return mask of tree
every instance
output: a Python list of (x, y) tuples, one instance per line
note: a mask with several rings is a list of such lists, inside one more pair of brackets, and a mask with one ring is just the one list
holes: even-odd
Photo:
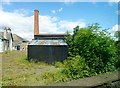
[(116, 31), (114, 36), (119, 39), (117, 40), (120, 41), (120, 31)]
[(94, 24), (90, 26), (83, 28), (79, 28), (79, 27), (78, 25), (75, 29), (74, 27), (73, 35), (69, 34), (66, 38), (66, 42), (68, 43), (69, 47), (69, 55), (68, 59), (73, 60), (71, 59), (78, 55), (79, 56), (81, 56), (81, 58), (84, 58), (86, 63), (89, 68), (90, 68), (91, 72), (93, 72), (93, 71), (99, 74), (99, 73), (104, 72), (111, 71), (115, 70), (115, 65), (117, 57), (116, 52), (117, 50), (115, 45), (115, 41), (109, 36), (104, 32), (100, 30), (102, 28), (98, 26), (100, 25), (96, 23), (97, 24)]
[(116, 41), (117, 52), (118, 60), (116, 66), (118, 68), (120, 68), (120, 31), (116, 31), (114, 36), (119, 39), (117, 40), (119, 41)]

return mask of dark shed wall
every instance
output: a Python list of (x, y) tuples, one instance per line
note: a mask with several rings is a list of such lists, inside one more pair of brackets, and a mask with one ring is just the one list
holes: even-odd
[(66, 45), (41, 45), (43, 46), (39, 45), (28, 45), (28, 59), (30, 60), (31, 59), (39, 61), (44, 61), (48, 63), (51, 63), (57, 61), (62, 61), (67, 58), (68, 48), (68, 46)]

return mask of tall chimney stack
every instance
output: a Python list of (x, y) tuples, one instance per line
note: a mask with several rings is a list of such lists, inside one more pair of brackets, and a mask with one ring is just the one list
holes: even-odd
[(34, 10), (34, 35), (39, 35), (39, 11), (38, 10)]

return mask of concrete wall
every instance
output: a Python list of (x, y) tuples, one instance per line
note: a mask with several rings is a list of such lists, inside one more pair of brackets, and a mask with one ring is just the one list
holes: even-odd
[(4, 52), (3, 51), (3, 42), (1, 38), (0, 40), (0, 53)]
[(13, 47), (12, 48), (13, 42), (12, 36), (11, 29), (5, 29), (3, 35), (3, 40), (2, 38), (3, 46), (3, 51), (11, 50), (9, 51), (11, 51)]

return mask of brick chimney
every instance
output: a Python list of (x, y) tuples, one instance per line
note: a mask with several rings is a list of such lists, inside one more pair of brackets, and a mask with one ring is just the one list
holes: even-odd
[(34, 10), (34, 35), (39, 35), (39, 11), (38, 10)]

